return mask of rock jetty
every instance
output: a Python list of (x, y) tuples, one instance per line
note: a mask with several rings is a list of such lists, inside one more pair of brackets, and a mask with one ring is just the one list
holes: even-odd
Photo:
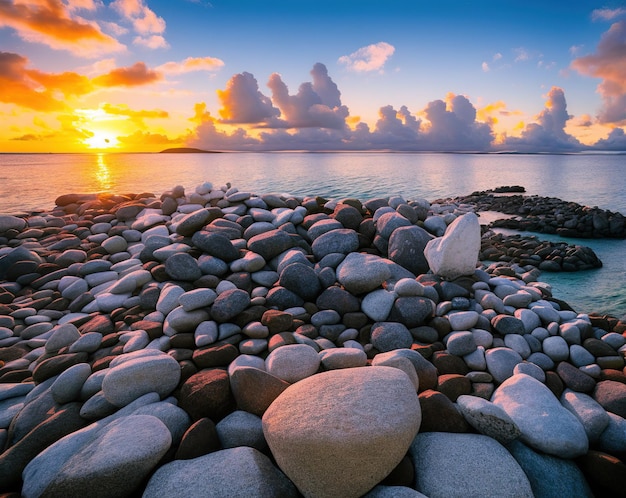
[[(365, 200), (261, 194), (205, 183), (188, 192), (180, 185), (156, 198), (153, 194), (61, 195), (52, 211), (0, 218), (0, 491), (4, 497), (76, 496), (113, 497), (253, 496), (282, 497), (626, 496), (626, 320), (573, 310), (538, 279), (554, 260), (562, 270), (581, 269), (592, 257), (584, 250), (555, 259), (561, 248), (507, 240), (502, 248), (492, 234), (486, 244), (473, 203), (391, 197)], [(499, 261), (486, 266), (479, 261), (488, 253)]]
[(455, 198), (451, 201), (458, 203), (467, 203), (475, 206), (476, 211), (495, 211), (514, 216), (503, 219), (498, 219), (490, 225), (495, 228), (507, 228), (524, 231), (553, 234), (557, 234), (563, 237), (580, 238), (626, 238), (626, 219), (622, 213), (601, 209), (596, 206), (591, 207), (550, 197), (520, 195), (516, 192), (524, 192), (525, 188), (518, 186), (511, 187), (501, 187), (491, 190), (474, 192), (469, 195)]

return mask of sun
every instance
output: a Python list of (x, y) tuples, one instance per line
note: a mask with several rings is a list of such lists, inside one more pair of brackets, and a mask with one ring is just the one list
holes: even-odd
[(119, 143), (115, 135), (109, 132), (95, 131), (92, 136), (83, 140), (83, 143), (91, 149), (109, 149), (113, 148), (118, 147)]

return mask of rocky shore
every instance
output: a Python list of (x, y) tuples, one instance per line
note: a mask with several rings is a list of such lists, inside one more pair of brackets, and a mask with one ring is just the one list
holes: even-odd
[[(162, 194), (62, 195), (50, 212), (0, 218), (0, 496), (169, 496), (383, 497), (524, 496), (626, 496), (626, 320), (573, 310), (538, 279), (542, 271), (575, 271), (599, 265), (587, 248), (484, 233), (476, 212), (484, 208), (477, 197), (443, 201), (394, 197), (365, 200), (260, 194), (204, 183), (188, 193), (182, 185)], [(614, 215), (608, 217), (609, 233), (619, 234)]]
[(482, 211), (496, 211), (515, 216), (494, 221), (491, 226), (495, 228), (505, 228), (542, 233), (557, 234), (563, 237), (578, 238), (626, 238), (626, 219), (622, 213), (601, 209), (596, 206), (590, 207), (552, 197), (530, 196), (518, 194), (525, 191), (524, 187), (516, 186), (502, 187), (487, 191), (475, 192), (467, 196), (461, 196), (451, 200), (457, 203), (467, 203), (475, 206), (477, 212)]

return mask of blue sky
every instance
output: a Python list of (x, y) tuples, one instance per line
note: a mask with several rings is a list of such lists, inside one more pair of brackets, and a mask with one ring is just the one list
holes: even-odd
[[(626, 6), (623, 1), (476, 1), (351, 1), (127, 0), (16, 0), (0, 7), (0, 77), (6, 83), (0, 91), (0, 149), (50, 150), (111, 147), (123, 150), (155, 150), (173, 145), (191, 145), (227, 149), (259, 150), (265, 148), (383, 148), (455, 150), (460, 139), (463, 147), (476, 150), (579, 150), (589, 147), (626, 149)], [(317, 63), (324, 66), (323, 85), (336, 86), (332, 105), (308, 86), (298, 95), (301, 84), (313, 82), (311, 72)], [(43, 94), (59, 105), (33, 105)], [(280, 86), (288, 96), (279, 105), (274, 94)], [(78, 28), (88, 26), (92, 33), (82, 35)]]

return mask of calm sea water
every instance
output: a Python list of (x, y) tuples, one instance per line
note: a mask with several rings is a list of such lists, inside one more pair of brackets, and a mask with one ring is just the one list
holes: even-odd
[[(298, 195), (319, 195), (331, 198), (355, 197), (362, 200), (399, 194), (410, 200), (420, 197), (430, 200), (461, 195), (505, 185), (523, 185), (529, 195), (551, 196), (626, 214), (626, 155), (603, 154), (554, 155), (456, 154), (364, 153), (247, 153), (189, 154), (0, 154), (0, 214), (52, 209), (55, 197), (69, 192), (84, 193), (106, 192), (125, 193), (153, 192), (158, 194), (179, 184), (190, 190), (207, 180), (218, 186), (229, 182), (240, 190), (248, 190), (259, 193), (282, 192)], [(582, 240), (566, 239), (570, 242), (591, 246), (605, 265), (602, 269), (566, 274), (543, 274), (542, 279), (553, 286), (555, 296), (565, 300), (578, 311), (609, 313), (620, 317), (626, 313), (626, 240)], [(557, 240), (542, 234), (539, 238)]]

